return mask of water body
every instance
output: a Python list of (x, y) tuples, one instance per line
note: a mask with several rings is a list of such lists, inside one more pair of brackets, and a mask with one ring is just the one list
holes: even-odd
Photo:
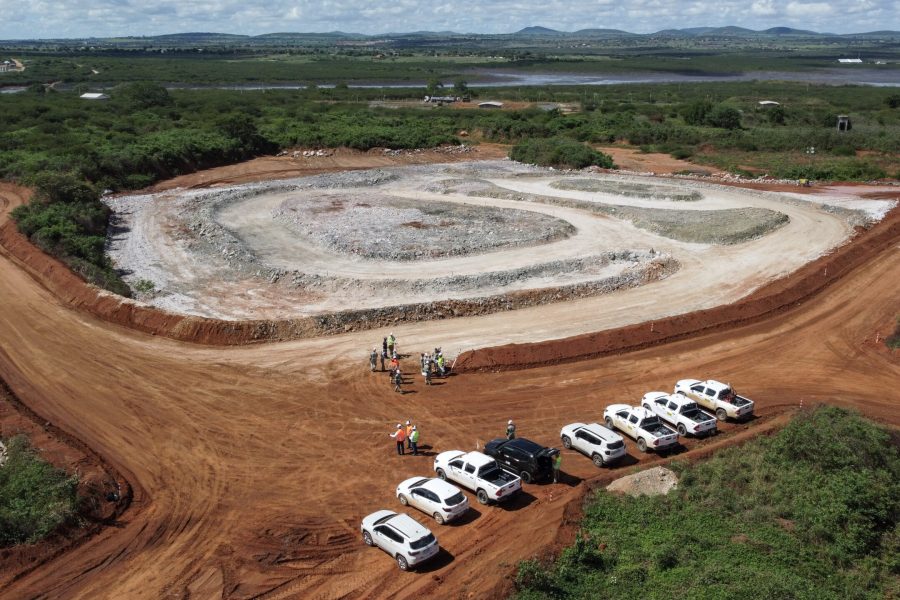
[[(798, 72), (784, 71), (762, 71), (700, 75), (659, 72), (641, 72), (606, 74), (529, 73), (510, 70), (490, 69), (471, 71), (462, 75), (470, 80), (469, 87), (588, 86), (599, 86), (633, 84), (700, 83), (755, 81), (782, 81), (834, 85), (861, 85), (879, 87), (900, 87), (900, 69), (855, 68), (851, 67)], [(184, 83), (167, 83), (167, 89), (186, 89), (191, 90), (216, 89), (254, 91), (267, 90), (293, 90), (306, 89), (310, 82), (297, 83), (261, 83), (206, 85), (195, 85)], [(407, 88), (426, 87), (424, 81), (369, 83), (347, 84), (350, 89)], [(7, 94), (22, 92), (27, 88), (17, 86), (0, 88), (0, 93)], [(322, 89), (334, 88), (335, 84), (315, 84)], [(70, 90), (74, 85), (58, 85), (57, 89)]]
[[(609, 74), (527, 73), (514, 71), (494, 70), (484, 70), (472, 71), (462, 75), (470, 80), (469, 87), (586, 86), (598, 86), (632, 84), (738, 82), (743, 81), (784, 81), (834, 85), (861, 85), (883, 87), (900, 87), (900, 69), (823, 69), (814, 71), (797, 72), (781, 71), (765, 71), (725, 74), (696, 75), (656, 72), (640, 72)], [(283, 89), (288, 90), (305, 89), (309, 83), (256, 83), (209, 86), (171, 85), (169, 89), (209, 89), (254, 90)], [(349, 88), (361, 89), (425, 87), (426, 82), (407, 82), (347, 84)], [(319, 88), (327, 89), (336, 87), (332, 84), (316, 84)]]

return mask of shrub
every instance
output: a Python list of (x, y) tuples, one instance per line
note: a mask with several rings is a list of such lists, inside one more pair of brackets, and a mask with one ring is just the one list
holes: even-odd
[(666, 496), (630, 498), (599, 491), (587, 500), (581, 532), (573, 546), (564, 550), (554, 564), (523, 563), (516, 578), (518, 598), (634, 598), (651, 589), (653, 597), (701, 598), (883, 598), (895, 591), (898, 563), (900, 500), (900, 439), (854, 412), (832, 407), (823, 407), (801, 414), (779, 433), (718, 452), (713, 458), (695, 465), (670, 465), (681, 474), (678, 487)]
[(718, 105), (709, 113), (706, 120), (708, 124), (714, 127), (726, 129), (739, 129), (741, 125), (741, 113), (736, 109), (728, 106)]
[(768, 110), (768, 120), (770, 124), (775, 125), (784, 125), (786, 120), (786, 112), (783, 106), (775, 106)]
[(885, 343), (888, 347), (892, 349), (896, 349), (900, 348), (900, 318), (898, 318), (896, 326), (892, 334), (891, 334), (885, 339)]
[(705, 124), (708, 116), (712, 109), (712, 103), (707, 100), (702, 100), (689, 103), (684, 109), (682, 113), (685, 122), (690, 125), (701, 125)]
[(17, 436), (8, 441), (8, 460), (0, 470), (0, 547), (24, 543), (33, 543), (45, 537), (67, 522), (72, 522), (76, 517), (76, 500), (77, 478), (57, 469), (39, 457), (31, 447), (27, 439), (22, 436)]
[(523, 140), (514, 145), (510, 151), (510, 158), (520, 162), (544, 166), (579, 169), (594, 165), (606, 168), (615, 168), (611, 157), (574, 140), (567, 138), (557, 137), (555, 138)]

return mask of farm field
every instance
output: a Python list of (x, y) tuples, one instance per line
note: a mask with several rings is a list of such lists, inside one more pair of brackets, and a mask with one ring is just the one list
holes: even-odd
[[(657, 282), (596, 298), (554, 303), (489, 315), (397, 324), (376, 329), (268, 344), (225, 347), (193, 344), (189, 337), (201, 320), (168, 318), (91, 289), (23, 241), (8, 220), (9, 211), (28, 197), (25, 189), (4, 183), (0, 236), (0, 301), (6, 309), (0, 315), (0, 371), (14, 393), (34, 411), (96, 451), (126, 480), (134, 496), (116, 523), (60, 557), (38, 557), (39, 570), (8, 560), (0, 570), (0, 590), (12, 596), (104, 597), (113, 588), (119, 596), (166, 595), (245, 597), (416, 597), (426, 594), (472, 597), (508, 593), (517, 562), (572, 541), (572, 519), (587, 489), (639, 467), (669, 460), (640, 452), (627, 440), (628, 458), (616, 470), (598, 470), (588, 460), (566, 452), (562, 485), (532, 485), (509, 507), (481, 507), (460, 524), (434, 529), (445, 551), (423, 574), (401, 573), (385, 556), (362, 546), (358, 530), (359, 518), (378, 508), (400, 508), (391, 492), (401, 479), (430, 472), (431, 453), (453, 448), (470, 449), (500, 435), (507, 419), (515, 418), (522, 436), (556, 446), (561, 424), (599, 419), (605, 404), (638, 398), (650, 389), (666, 389), (685, 376), (726, 378), (757, 401), (757, 419), (744, 425), (725, 424), (719, 437), (686, 441), (674, 458), (692, 460), (781, 426), (801, 406), (824, 402), (852, 407), (892, 425), (900, 424), (893, 397), (900, 364), (875, 337), (889, 333), (900, 307), (894, 290), (900, 267), (896, 244), (900, 217), (895, 208), (848, 244), (853, 226), (843, 210), (875, 207), (893, 199), (889, 188), (818, 188), (812, 200), (778, 194), (791, 220), (758, 240), (779, 245), (778, 233), (809, 220), (808, 255), (789, 245), (772, 271), (746, 275), (734, 296), (763, 300), (773, 278), (781, 289), (806, 289), (812, 300), (773, 306), (764, 318), (727, 317), (730, 299), (716, 299), (682, 339), (573, 363), (556, 364), (579, 355), (587, 340), (565, 336), (609, 327), (621, 350), (648, 332), (617, 325), (652, 320), (660, 332), (679, 319), (656, 313), (653, 302), (618, 296), (665, 285), (685, 269)], [(505, 200), (502, 209), (533, 203), (532, 212), (551, 217), (550, 232), (566, 232), (547, 211), (562, 208), (546, 198), (595, 203), (601, 187), (623, 179), (580, 173), (560, 187), (558, 174), (474, 178), (444, 195), (471, 167), (459, 164), (419, 170), (457, 169), (456, 177), (438, 176), (440, 202), (501, 201), (495, 196), (512, 193), (529, 200)], [(440, 345), (448, 352), (480, 348), (461, 359), (460, 373), (427, 388), (416, 374), (402, 396), (392, 391), (384, 373), (368, 373), (366, 354), (390, 329), (404, 352), (414, 355)], [(269, 159), (162, 183), (156, 190), (169, 195), (179, 188), (215, 194), (237, 183), (336, 171), (327, 160), (308, 169)], [(765, 193), (688, 184), (705, 198), (677, 201), (616, 196), (617, 207), (686, 204), (771, 203)], [(388, 434), (395, 423), (409, 418), (421, 425), (426, 457), (398, 457)], [(683, 180), (627, 180), (631, 193), (646, 193), (650, 187), (683, 189)], [(356, 157), (352, 165), (404, 170), (406, 166)], [(584, 304), (623, 297), (617, 312)], [(492, 372), (507, 365), (553, 363), (532, 369)], [(505, 342), (531, 342), (542, 339), (558, 341), (490, 349)], [(827, 198), (841, 209), (824, 212), (815, 204)], [(758, 242), (715, 246), (718, 254)], [(177, 321), (182, 342), (165, 325)], [(691, 298), (662, 294), (677, 303)], [(703, 321), (719, 324), (704, 332)]]

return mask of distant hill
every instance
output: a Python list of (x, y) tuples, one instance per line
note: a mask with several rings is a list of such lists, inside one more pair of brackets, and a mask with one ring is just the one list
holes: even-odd
[(514, 33), (513, 35), (518, 35), (533, 36), (537, 35), (544, 36), (554, 36), (565, 35), (567, 33), (540, 26), (532, 26), (530, 27), (526, 27)]
[(819, 33), (807, 30), (801, 30), (788, 27), (774, 27), (764, 30), (758, 33), (780, 36), (787, 35), (831, 35), (829, 34), (819, 34)]
[(373, 35), (337, 31), (325, 32), (274, 32), (254, 36), (209, 32), (190, 32), (148, 36), (134, 36), (41, 40), (11, 40), (7, 42), (26, 41), (39, 44), (104, 46), (127, 48), (157, 47), (161, 48), (212, 47), (230, 45), (264, 46), (275, 44), (307, 46), (336, 44), (344, 41), (358, 43), (386, 41), (409, 46), (426, 45), (447, 40), (490, 41), (496, 39), (507, 41), (521, 38), (533, 44), (541, 39), (598, 40), (610, 41), (618, 39), (639, 40), (643, 38), (665, 43), (666, 39), (678, 40), (697, 38), (729, 38), (755, 40), (786, 38), (802, 38), (848, 40), (900, 40), (900, 31), (885, 30), (847, 34), (824, 33), (781, 26), (758, 31), (736, 26), (714, 27), (693, 27), (678, 29), (666, 29), (646, 34), (639, 34), (611, 28), (585, 28), (570, 33), (538, 25), (523, 28), (513, 33), (499, 34), (463, 33), (448, 31), (420, 31), (384, 33)]
[(591, 37), (605, 37), (628, 36), (635, 36), (640, 35), (617, 29), (590, 28), (576, 31), (571, 34), (572, 36)]

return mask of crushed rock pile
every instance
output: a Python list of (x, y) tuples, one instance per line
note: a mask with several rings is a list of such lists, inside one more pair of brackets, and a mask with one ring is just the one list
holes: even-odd
[(676, 474), (669, 469), (662, 467), (655, 467), (637, 473), (617, 479), (607, 486), (606, 491), (622, 493), (632, 496), (638, 496), (645, 495), (650, 496), (665, 495), (677, 487), (678, 479)]

